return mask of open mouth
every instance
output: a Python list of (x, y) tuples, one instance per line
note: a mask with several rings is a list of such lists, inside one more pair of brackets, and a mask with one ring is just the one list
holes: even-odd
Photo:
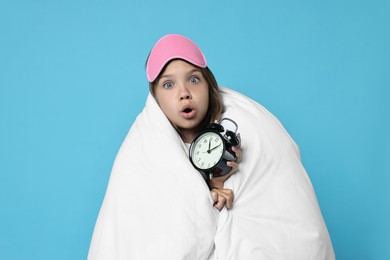
[(183, 117), (188, 118), (192, 118), (195, 114), (195, 109), (193, 107), (189, 106), (185, 106), (182, 110), (181, 113)]
[(186, 108), (182, 111), (185, 113), (189, 113), (193, 111), (193, 109), (189, 107), (187, 108)]

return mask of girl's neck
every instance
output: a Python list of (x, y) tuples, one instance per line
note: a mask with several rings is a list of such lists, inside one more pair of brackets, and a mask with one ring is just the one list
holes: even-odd
[(176, 129), (184, 143), (192, 143), (192, 142), (197, 135), (205, 129), (208, 124), (207, 122), (210, 120), (204, 120), (194, 128), (187, 129), (185, 128), (179, 128), (175, 126)]
[(198, 134), (192, 131), (188, 131), (184, 130), (183, 132), (182, 128), (179, 133), (184, 143), (192, 143), (193, 140), (196, 136)]
[(189, 129), (177, 128), (178, 132), (184, 143), (192, 143), (192, 142), (197, 135), (204, 129), (200, 124), (197, 128), (193, 129)]

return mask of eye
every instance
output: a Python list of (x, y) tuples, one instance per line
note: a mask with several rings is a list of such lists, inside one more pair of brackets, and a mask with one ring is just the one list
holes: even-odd
[(199, 77), (195, 76), (194, 76), (190, 78), (190, 83), (193, 83), (194, 84), (199, 82), (200, 81)]
[(173, 83), (170, 81), (166, 82), (163, 84), (163, 87), (168, 89), (173, 87)]

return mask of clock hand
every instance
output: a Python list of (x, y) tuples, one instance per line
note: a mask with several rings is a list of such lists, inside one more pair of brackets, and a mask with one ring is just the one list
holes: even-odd
[(207, 152), (210, 153), (211, 149), (210, 151), (211, 143), (211, 136), (209, 139), (209, 143)]
[(210, 153), (212, 151), (221, 145), (221, 143), (219, 144), (211, 149), (210, 151), (209, 149)]

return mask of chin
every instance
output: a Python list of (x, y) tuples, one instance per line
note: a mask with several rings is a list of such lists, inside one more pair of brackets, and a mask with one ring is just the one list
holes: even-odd
[(195, 130), (200, 127), (200, 122), (197, 120), (186, 120), (188, 121), (181, 123), (183, 124), (177, 125), (176, 126), (177, 128), (181, 130), (186, 131), (186, 130), (188, 131)]

